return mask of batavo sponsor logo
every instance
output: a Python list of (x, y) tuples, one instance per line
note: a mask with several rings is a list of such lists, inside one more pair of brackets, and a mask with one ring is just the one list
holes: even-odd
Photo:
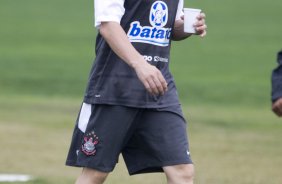
[(167, 24), (168, 16), (168, 8), (166, 4), (162, 1), (157, 1), (152, 4), (149, 17), (150, 22), (151, 26), (142, 26), (139, 21), (135, 21), (130, 24), (130, 28), (127, 34), (131, 42), (140, 42), (161, 46), (168, 46), (169, 44), (169, 40), (171, 36), (171, 28), (165, 28), (163, 27)]

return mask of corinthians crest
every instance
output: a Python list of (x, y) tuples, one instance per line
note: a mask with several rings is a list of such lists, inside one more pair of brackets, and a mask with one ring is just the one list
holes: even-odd
[(82, 147), (82, 152), (86, 154), (88, 156), (95, 155), (96, 151), (96, 146), (98, 143), (98, 138), (93, 130), (92, 132), (85, 135), (83, 140)]

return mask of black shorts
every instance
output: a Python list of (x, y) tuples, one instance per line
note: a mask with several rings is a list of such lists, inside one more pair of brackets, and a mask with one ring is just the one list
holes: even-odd
[(111, 172), (114, 168), (121, 152), (122, 154), (130, 175), (134, 174), (154, 172), (163, 172), (162, 167), (181, 164), (192, 164), (190, 156), (189, 148), (186, 130), (186, 123), (183, 117), (177, 113), (156, 109), (144, 109), (110, 105), (92, 105), (83, 103), (77, 121), (74, 131), (72, 141), (66, 163), (66, 165), (72, 166), (92, 168), (104, 172)]

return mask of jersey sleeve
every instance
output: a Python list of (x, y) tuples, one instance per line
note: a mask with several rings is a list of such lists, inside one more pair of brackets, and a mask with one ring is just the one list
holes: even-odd
[(184, 1), (183, 0), (179, 0), (178, 7), (175, 20), (180, 20), (182, 15), (184, 15), (183, 9), (184, 7)]
[(125, 11), (124, 6), (124, 1), (126, 0), (94, 0), (94, 23), (95, 27), (99, 28), (101, 22), (106, 22), (113, 21), (119, 23)]

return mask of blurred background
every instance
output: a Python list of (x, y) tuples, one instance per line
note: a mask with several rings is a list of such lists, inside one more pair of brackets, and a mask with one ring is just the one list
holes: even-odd
[[(171, 56), (171, 70), (174, 75), (188, 124), (191, 152), (196, 168), (196, 184), (282, 184), (282, 119), (277, 118), (271, 111), (270, 92), (270, 73), (276, 65), (276, 54), (282, 47), (282, 1), (276, 0), (265, 1), (261, 0), (215, 0), (211, 1), (197, 0), (186, 0), (185, 7), (201, 8), (207, 14), (208, 34), (206, 38), (193, 37), (181, 42), (173, 42)], [(89, 71), (93, 61), (96, 31), (93, 26), (93, 1), (53, 0), (46, 1), (38, 0), (0, 0), (0, 155), (0, 173), (14, 173), (29, 174), (36, 178), (28, 184), (74, 183), (75, 178), (79, 175), (81, 169), (66, 167), (64, 164), (76, 118), (83, 96)], [(137, 184), (141, 183), (156, 184), (165, 183), (165, 177), (160, 174), (141, 175), (129, 177), (121, 157), (116, 169), (107, 180), (106, 184)]]

